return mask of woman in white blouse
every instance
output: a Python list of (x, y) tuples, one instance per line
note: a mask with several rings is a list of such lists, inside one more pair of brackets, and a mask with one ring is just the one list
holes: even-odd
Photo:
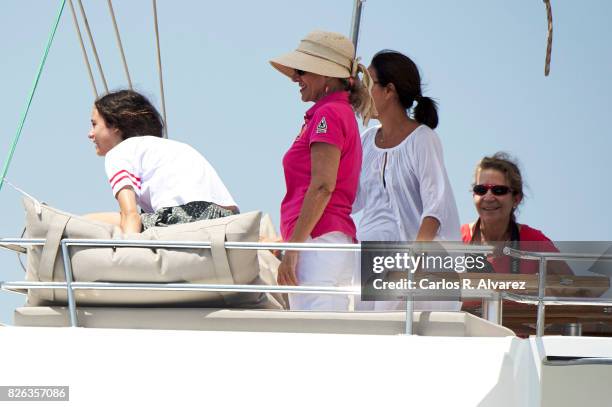
[[(433, 131), (438, 123), (436, 103), (430, 98), (422, 95), (420, 77), (417, 66), (410, 58), (398, 52), (385, 50), (375, 55), (368, 69), (373, 81), (372, 95), (381, 125), (367, 129), (362, 135), (363, 158), (358, 195), (353, 208), (353, 213), (362, 211), (356, 237), (361, 241), (430, 241), (435, 240), (460, 241), (460, 223), (453, 193), (444, 164), (442, 146), (438, 135)], [(359, 302), (357, 309), (396, 309), (401, 304), (392, 302), (372, 303)], [(428, 307), (436, 310), (439, 306)]]

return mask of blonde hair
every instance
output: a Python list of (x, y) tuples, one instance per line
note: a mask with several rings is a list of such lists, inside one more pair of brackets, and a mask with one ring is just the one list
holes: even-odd
[(371, 94), (371, 79), (366, 69), (363, 79), (365, 80), (360, 79), (357, 75), (354, 77), (341, 79), (344, 87), (349, 93), (349, 101), (357, 115), (363, 119), (364, 126), (367, 126), (369, 121), (375, 114), (375, 109)]
[[(373, 85), (373, 82), (367, 68), (359, 62), (360, 58), (358, 57), (353, 60), (351, 72), (351, 78), (348, 79), (351, 83), (350, 100), (353, 107), (357, 114), (362, 117), (364, 126), (367, 126), (370, 119), (376, 115), (376, 110), (371, 93)], [(362, 79), (359, 78), (359, 71), (362, 75)]]

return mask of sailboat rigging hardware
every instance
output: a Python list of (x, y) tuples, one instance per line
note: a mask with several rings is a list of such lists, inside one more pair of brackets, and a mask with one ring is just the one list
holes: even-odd
[[(72, 0), (69, 0), (69, 4), (72, 12), (73, 21), (83, 56), (88, 72), (90, 81), (96, 98), (99, 96), (91, 68), (91, 65), (83, 41), (80, 28)], [(119, 30), (111, 0), (107, 0), (117, 43), (119, 49), (123, 67), (125, 72), (129, 88), (133, 89), (132, 83)], [(104, 86), (105, 92), (108, 92), (108, 86), (98, 54), (85, 11), (81, 0), (78, 0), (82, 17), (84, 22), (91, 46)]]

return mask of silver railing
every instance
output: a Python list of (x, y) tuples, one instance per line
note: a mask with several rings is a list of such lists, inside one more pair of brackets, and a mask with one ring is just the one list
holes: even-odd
[[(78, 326), (74, 290), (151, 290), (191, 291), (214, 292), (246, 292), (304, 294), (357, 295), (361, 292), (359, 287), (280, 286), (268, 285), (199, 284), (191, 283), (120, 283), (98, 282), (74, 282), (69, 250), (69, 246), (94, 247), (136, 247), (141, 248), (208, 249), (212, 247), (211, 242), (193, 241), (112, 240), (92, 239), (62, 239), (61, 246), (65, 278), (66, 282), (34, 282), (30, 281), (0, 282), (0, 288), (13, 291), (27, 289), (66, 289), (70, 323), (72, 327)], [(361, 251), (361, 244), (278, 243), (268, 242), (225, 242), (225, 249), (264, 250), (268, 249), (306, 251), (322, 250), (331, 251)], [(45, 239), (0, 239), (0, 247), (12, 245), (29, 246), (45, 245)], [(470, 294), (472, 298), (482, 298), (485, 303), (496, 299), (497, 293), (483, 290), (482, 292)], [(471, 246), (469, 253), (491, 253), (493, 248), (489, 246)], [(405, 333), (412, 334), (413, 312), (406, 312)], [(453, 247), (444, 247), (448, 253), (463, 253), (466, 249), (458, 244)], [(407, 301), (407, 311), (411, 311), (412, 301)], [(492, 319), (495, 323), (501, 323), (499, 319)], [(401, 247), (410, 247), (409, 244)]]
[[(94, 247), (136, 247), (141, 248), (208, 249), (212, 247), (211, 242), (193, 241), (108, 240), (93, 239), (62, 239), (61, 246), (65, 278), (66, 282), (38, 282), (28, 281), (0, 282), (0, 289), (11, 291), (29, 289), (66, 289), (70, 323), (73, 328), (78, 326), (74, 290), (152, 290), (216, 292), (249, 292), (295, 294), (357, 295), (361, 293), (360, 287), (292, 286), (264, 285), (205, 284), (187, 283), (121, 283), (99, 282), (74, 282), (69, 250), (69, 246)], [(489, 290), (461, 290), (462, 298), (480, 298), (483, 303), (482, 310), (483, 318), (500, 325), (504, 299), (538, 306), (536, 336), (544, 335), (544, 325), (545, 305), (583, 305), (612, 306), (612, 300), (545, 296), (546, 270), (546, 260), (593, 260), (612, 260), (612, 255), (569, 253), (531, 252), (505, 248), (503, 253), (513, 257), (539, 261), (538, 296), (525, 295)], [(276, 243), (270, 242), (225, 242), (225, 249), (262, 250), (284, 250), (307, 251), (321, 250), (361, 252), (361, 244)], [(441, 243), (444, 249), (448, 254), (489, 254), (494, 250), (493, 246), (466, 246)], [(45, 244), (45, 239), (5, 239), (0, 239), (0, 248), (15, 249), (10, 246), (40, 246)], [(420, 295), (417, 290), (409, 294), (406, 303), (405, 334), (412, 335), (413, 315), (413, 298)], [(402, 245), (403, 248), (419, 248), (419, 245)], [(413, 279), (413, 273), (408, 273), (409, 279)]]
[(612, 260), (612, 255), (580, 253), (538, 252), (523, 251), (515, 249), (506, 246), (503, 251), (506, 255), (520, 259), (535, 260), (539, 262), (538, 286), (538, 292), (537, 296), (533, 296), (508, 293), (502, 293), (502, 297), (516, 302), (528, 304), (537, 305), (536, 332), (536, 336), (543, 336), (545, 327), (545, 309), (546, 305), (576, 305), (599, 306), (608, 306), (612, 305), (612, 299), (599, 299), (576, 297), (557, 297), (545, 295), (547, 268), (547, 261), (552, 260), (570, 261), (573, 260)]

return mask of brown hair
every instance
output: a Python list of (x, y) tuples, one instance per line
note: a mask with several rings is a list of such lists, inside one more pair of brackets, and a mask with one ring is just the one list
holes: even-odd
[[(503, 173), (511, 189), (513, 196), (518, 196), (523, 197), (523, 179), (517, 163), (510, 155), (504, 152), (498, 152), (491, 156), (486, 156), (480, 160), (475, 169), (474, 179), (476, 180), (480, 171), (483, 170), (492, 169)], [(516, 222), (515, 213), (515, 209), (513, 209), (511, 213), (511, 220)]]
[(95, 107), (104, 120), (107, 127), (112, 128), (117, 128), (121, 133), (121, 138), (126, 139), (132, 137), (149, 135), (151, 136), (162, 137), (163, 121), (159, 113), (146, 97), (137, 92), (130, 90), (119, 90), (121, 91), (112, 92), (98, 98), (94, 103)]

